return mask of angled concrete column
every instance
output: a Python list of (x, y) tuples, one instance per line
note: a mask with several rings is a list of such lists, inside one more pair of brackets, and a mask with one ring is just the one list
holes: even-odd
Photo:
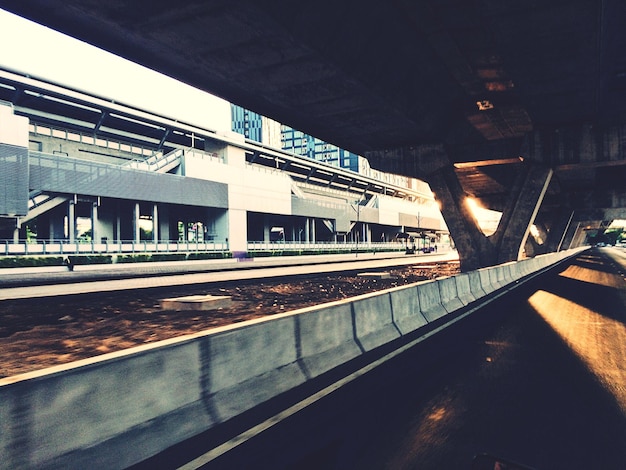
[(434, 193), (436, 199), (441, 206), (441, 212), (456, 246), (459, 256), (461, 270), (468, 271), (495, 264), (496, 258), (495, 248), (481, 231), (474, 216), (466, 202), (467, 196), (460, 183), (446, 149), (443, 144), (431, 144), (385, 151), (367, 152), (366, 156), (373, 167), (392, 173), (402, 174), (419, 178), (427, 182)]
[(576, 248), (582, 245), (586, 242), (586, 232), (583, 227), (580, 222), (571, 225), (567, 235), (564, 239), (563, 245), (562, 249)]
[(495, 249), (481, 231), (474, 216), (466, 202), (467, 196), (461, 186), (453, 166), (449, 165), (440, 169), (428, 176), (426, 180), (435, 194), (436, 199), (441, 205), (441, 211), (459, 253), (460, 266), (462, 271), (470, 271), (495, 264), (496, 256)]
[(551, 221), (546, 242), (546, 252), (556, 252), (566, 248), (563, 245), (569, 229), (571, 225), (574, 213), (575, 212), (568, 208), (560, 211), (555, 215)]
[(501, 263), (518, 260), (521, 255), (531, 228), (551, 179), (553, 173), (552, 169), (537, 164), (528, 164), (525, 173), (521, 173), (511, 191), (496, 233), (492, 236), (493, 242), (498, 252), (497, 263)]
[(531, 233), (528, 237), (524, 248), (525, 250), (526, 257), (533, 257), (537, 255), (546, 253), (547, 241), (549, 234), (544, 224), (540, 223), (536, 220), (535, 220), (534, 224), (537, 229), (539, 237), (541, 240), (541, 242), (537, 241)]
[[(493, 236), (486, 237), (480, 229), (471, 210), (466, 203), (467, 195), (463, 189), (448, 154), (449, 149), (442, 145), (434, 144), (384, 151), (368, 152), (366, 156), (373, 167), (386, 171), (412, 176), (422, 179), (429, 184), (441, 206), (441, 211), (458, 251), (462, 271), (468, 271), (500, 263), (518, 259), (528, 238), (529, 233), (551, 179), (552, 170), (536, 164), (526, 163), (516, 182), (509, 192), (506, 206), (497, 231)], [(518, 154), (520, 143), (516, 140), (499, 144), (486, 148), (491, 155)], [(460, 152), (470, 152), (463, 161), (485, 158), (483, 154), (472, 154), (472, 148), (455, 151)]]

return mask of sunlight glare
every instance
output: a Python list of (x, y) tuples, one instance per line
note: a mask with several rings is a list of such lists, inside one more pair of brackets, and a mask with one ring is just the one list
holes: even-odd
[(473, 214), (481, 231), (487, 236), (493, 234), (497, 229), (502, 213), (497, 211), (490, 210), (482, 207), (476, 199), (471, 197), (466, 197), (465, 203)]
[[(549, 292), (539, 290), (529, 298), (529, 303), (535, 310), (554, 330), (597, 378), (604, 388), (614, 396), (624, 415), (626, 416), (626, 389), (623, 385), (626, 381), (626, 326), (622, 323), (597, 313), (583, 306)], [(602, 337), (616, 338), (612, 345), (619, 344), (625, 345), (616, 354), (615, 350), (598, 337), (600, 331)]]

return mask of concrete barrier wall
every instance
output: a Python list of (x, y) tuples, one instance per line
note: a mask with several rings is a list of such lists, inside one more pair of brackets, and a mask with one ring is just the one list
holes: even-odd
[(374, 293), (356, 298), (351, 303), (354, 314), (354, 321), (356, 336), (356, 340), (364, 351), (370, 351), (401, 336), (400, 332), (394, 323), (391, 308), (391, 301), (388, 293)]
[(494, 271), (490, 268), (482, 268), (477, 271), (480, 278), (482, 288), (487, 295), (493, 292), (498, 289), (497, 276)]
[(420, 308), (419, 297), (416, 285), (410, 285), (391, 290), (389, 294), (391, 302), (394, 322), (401, 334), (405, 335), (414, 331), (428, 323)]
[(308, 378), (314, 378), (360, 355), (363, 351), (355, 340), (351, 304), (346, 302), (329, 304), (321, 309), (317, 307), (306, 309), (300, 314), (294, 317), (299, 332), (300, 344), (300, 362)]
[(448, 313), (445, 309), (442, 304), (438, 282), (434, 280), (421, 283), (417, 286), (418, 294), (421, 312), (428, 322), (431, 322), (444, 316)]
[(438, 280), (437, 283), (440, 291), (441, 303), (447, 313), (450, 313), (463, 307), (464, 306), (458, 296), (457, 289), (457, 285), (455, 277), (447, 277)]
[(95, 461), (103, 468), (124, 468), (155, 454), (168, 447), (215, 426), (280, 394), (374, 349), (420, 329), (458, 309), (484, 298), (506, 284), (550, 265), (578, 251), (541, 256), (518, 263), (487, 268), (453, 277), (423, 282), (366, 295), (140, 347), (38, 372), (0, 380), (0, 468), (89, 468)]
[(203, 387), (211, 398), (211, 411), (220, 423), (246, 410), (304, 382), (307, 378), (296, 362), (298, 358), (295, 331), (295, 320), (293, 316), (286, 316), (271, 322), (259, 322), (205, 338), (203, 352), (203, 379), (207, 385)]
[(474, 301), (478, 298), (472, 292), (470, 281), (470, 274), (466, 273), (462, 273), (454, 277), (456, 282), (458, 300), (465, 306)]
[(478, 271), (474, 271), (467, 273), (469, 279), (470, 289), (475, 299), (479, 299), (487, 295), (485, 290), (483, 288), (480, 272)]

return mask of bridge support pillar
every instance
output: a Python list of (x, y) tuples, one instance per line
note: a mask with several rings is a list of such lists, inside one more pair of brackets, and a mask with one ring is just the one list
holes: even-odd
[(498, 248), (497, 263), (503, 263), (520, 259), (530, 231), (552, 176), (553, 170), (540, 165), (532, 164), (525, 166), (526, 173), (520, 173), (511, 191), (504, 211), (497, 230), (492, 236), (493, 242)]
[(549, 228), (545, 246), (545, 252), (556, 252), (567, 248), (564, 243), (571, 225), (574, 213), (571, 209), (564, 209), (555, 214), (554, 216)]
[(563, 249), (574, 248), (578, 247), (584, 244), (586, 239), (586, 232), (583, 226), (578, 222), (575, 227), (570, 227), (568, 234), (564, 240)]
[[(423, 145), (415, 147), (369, 152), (366, 155), (372, 166), (381, 170), (419, 178), (427, 182), (441, 206), (441, 212), (457, 248), (462, 271), (468, 271), (487, 266), (519, 259), (527, 240), (531, 228), (552, 177), (552, 170), (537, 164), (526, 162), (509, 193), (501, 220), (495, 233), (488, 237), (482, 232), (470, 207), (467, 203), (468, 197), (460, 182), (446, 148), (442, 145)], [(520, 152), (518, 147), (506, 147), (507, 153)], [(510, 145), (519, 145), (515, 141)], [(498, 147), (499, 152), (504, 150)]]
[(460, 266), (462, 271), (469, 271), (495, 264), (496, 258), (495, 250), (481, 231), (467, 201), (467, 196), (461, 185), (452, 165), (442, 168), (429, 175), (426, 179), (435, 195), (436, 199), (441, 205), (441, 211), (459, 254)]

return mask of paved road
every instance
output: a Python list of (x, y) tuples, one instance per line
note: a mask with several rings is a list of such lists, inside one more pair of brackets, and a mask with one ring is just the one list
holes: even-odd
[[(271, 418), (266, 423), (274, 424), (251, 439), (236, 438), (227, 444), (235, 447), (207, 464), (204, 468), (273, 469), (468, 469), (473, 455), (485, 451), (520, 461), (539, 469), (626, 469), (626, 263), (622, 253), (609, 249), (587, 251), (546, 274), (527, 283), (436, 336), (422, 342), (408, 352), (380, 366), (285, 419)], [(174, 468), (238, 433), (256, 420), (268, 418), (268, 410), (260, 410), (215, 433), (208, 433), (147, 464)]]
[(454, 250), (446, 253), (408, 256), (403, 253), (367, 253), (344, 255), (323, 255), (291, 257), (262, 258), (239, 262), (231, 260), (149, 263), (77, 266), (72, 273), (63, 268), (44, 268), (8, 269), (0, 270), (0, 300), (18, 299), (147, 288), (175, 286), (248, 279), (260, 279), (270, 277), (320, 273), (362, 269), (375, 269), (413, 264), (453, 260), (458, 260), (458, 255)]

